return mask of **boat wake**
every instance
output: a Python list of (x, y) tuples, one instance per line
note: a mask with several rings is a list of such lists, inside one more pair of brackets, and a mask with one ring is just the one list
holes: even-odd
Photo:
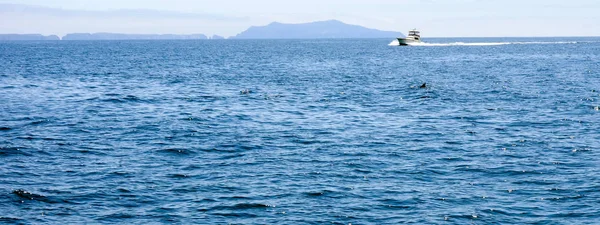
[[(529, 44), (576, 44), (579, 42), (571, 42), (478, 42), (480, 43), (474, 42), (464, 42), (442, 43), (427, 43), (423, 42), (419, 43), (412, 43), (408, 45), (410, 46), (429, 46), (427, 47), (436, 46), (491, 46), (506, 45)], [(394, 40), (388, 45), (391, 46), (399, 46), (399, 44), (398, 40)]]

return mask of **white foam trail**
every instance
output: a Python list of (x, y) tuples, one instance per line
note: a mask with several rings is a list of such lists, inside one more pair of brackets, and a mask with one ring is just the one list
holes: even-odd
[(514, 42), (510, 44), (576, 44), (580, 42), (572, 41), (571, 42), (565, 41), (561, 41), (557, 42)]
[[(408, 45), (413, 46), (466, 46), (492, 46), (518, 44), (576, 44), (579, 42), (571, 42), (493, 42), (467, 43), (463, 42), (443, 43), (427, 43), (423, 42), (419, 43), (412, 43)], [(399, 46), (399, 44), (398, 40), (394, 40), (388, 45), (391, 46)]]
[(494, 42), (474, 43), (469, 43), (459, 42), (455, 42), (453, 43), (420, 43), (408, 44), (411, 46), (487, 46), (506, 45), (507, 45), (512, 43), (506, 42)]
[(392, 46), (399, 46), (399, 42), (396, 38), (396, 40), (394, 40), (390, 43), (387, 45)]

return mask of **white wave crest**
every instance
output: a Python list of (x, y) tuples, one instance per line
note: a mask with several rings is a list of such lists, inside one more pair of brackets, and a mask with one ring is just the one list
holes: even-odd
[(512, 44), (508, 42), (493, 42), (473, 43), (455, 42), (453, 43), (420, 43), (408, 44), (411, 46), (488, 46), (505, 45)]
[[(418, 43), (412, 43), (408, 45), (410, 46), (464, 46), (491, 46), (506, 45), (529, 44), (576, 44), (579, 42), (569, 42), (565, 41), (563, 42), (478, 42), (480, 43), (472, 42), (464, 42), (442, 43), (428, 43), (424, 42)], [(388, 44), (390, 46), (399, 46), (399, 44), (398, 40), (395, 40)]]

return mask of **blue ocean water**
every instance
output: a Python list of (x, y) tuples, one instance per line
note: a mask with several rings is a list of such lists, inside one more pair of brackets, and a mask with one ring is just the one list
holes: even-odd
[(140, 224), (144, 223), (253, 224), (595, 224), (600, 220), (600, 38), (479, 38), (475, 39), (428, 39), (424, 45), (404, 47), (390, 46), (390, 40), (238, 40), (206, 41), (94, 41), (0, 42), (0, 224)]

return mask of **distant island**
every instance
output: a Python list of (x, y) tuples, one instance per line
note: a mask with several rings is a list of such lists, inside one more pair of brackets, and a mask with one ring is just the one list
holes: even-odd
[(401, 36), (405, 36), (401, 32), (387, 31), (383, 31), (364, 27), (356, 25), (347, 24), (337, 20), (328, 20), (308, 23), (294, 24), (287, 24), (274, 22), (265, 26), (254, 26), (239, 34), (230, 38), (235, 39), (314, 39), (337, 38), (393, 38)]
[(33, 40), (37, 41), (44, 40), (60, 40), (59, 36), (53, 35), (46, 36), (39, 34), (0, 34), (0, 40), (8, 41), (17, 40)]
[(75, 33), (71, 34), (68, 34), (61, 39), (64, 40), (198, 40), (196, 39), (203, 40), (208, 39), (207, 35), (201, 34), (182, 35), (170, 34), (132, 34), (110, 33)]
[[(274, 22), (264, 26), (253, 26), (237, 35), (229, 38), (232, 39), (317, 39), (340, 38), (394, 38), (404, 36), (401, 32), (389, 31), (385, 31), (363, 27), (363, 26), (347, 24), (337, 20), (329, 20), (306, 23), (294, 24), (289, 24)], [(226, 39), (218, 35), (213, 35), (209, 37), (203, 34), (191, 34), (187, 35), (175, 34), (134, 34), (112, 33), (73, 33), (63, 36), (62, 40), (209, 40)], [(61, 40), (58, 36), (54, 35), (46, 36), (39, 34), (0, 34), (0, 40)]]

